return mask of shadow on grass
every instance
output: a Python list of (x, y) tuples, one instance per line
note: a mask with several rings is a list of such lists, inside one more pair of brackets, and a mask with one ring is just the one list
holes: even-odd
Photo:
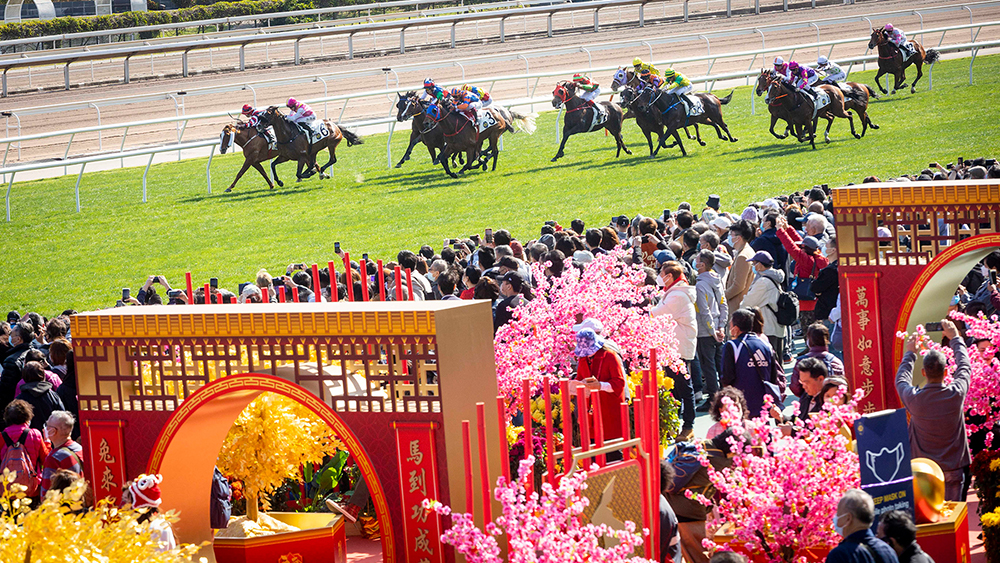
[(209, 200), (215, 200), (226, 203), (248, 201), (265, 198), (293, 196), (333, 186), (330, 184), (325, 184), (318, 182), (312, 182), (307, 184), (287, 184), (283, 187), (275, 186), (274, 190), (264, 186), (258, 189), (242, 190), (238, 187), (229, 193), (221, 192), (190, 197), (178, 200), (182, 203), (199, 203)]

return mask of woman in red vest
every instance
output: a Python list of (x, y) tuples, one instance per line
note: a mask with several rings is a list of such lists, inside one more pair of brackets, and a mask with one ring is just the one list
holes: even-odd
[(622, 437), (622, 423), (620, 406), (625, 397), (625, 374), (621, 358), (605, 341), (590, 328), (586, 328), (577, 333), (574, 353), (578, 358), (578, 368), (575, 380), (597, 394), (596, 399), (600, 404), (602, 421), (603, 437), (605, 441)]

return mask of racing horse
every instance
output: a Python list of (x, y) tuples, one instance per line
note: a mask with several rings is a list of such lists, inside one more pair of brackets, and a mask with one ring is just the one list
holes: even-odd
[[(690, 117), (688, 122), (695, 127), (696, 136), (692, 137), (687, 131), (687, 123), (684, 127), (688, 139), (696, 139), (702, 147), (707, 144), (700, 139), (699, 123), (713, 126), (721, 140), (738, 141), (731, 134), (722, 116), (721, 106), (729, 103), (732, 99), (733, 92), (721, 99), (710, 93), (695, 93), (687, 95), (697, 98), (701, 103), (704, 110), (701, 115)], [(638, 90), (642, 83), (632, 69), (618, 68), (613, 77), (612, 90), (617, 91), (622, 85), (634, 87)], [(727, 134), (724, 138), (722, 130)]]
[[(880, 127), (873, 122), (867, 112), (870, 100), (879, 98), (875, 90), (866, 84), (853, 82), (843, 82), (849, 91), (841, 90), (844, 94), (845, 102), (845, 110), (849, 111), (852, 110), (856, 111), (862, 123), (862, 128), (861, 137), (864, 137), (869, 126), (876, 131)], [(834, 86), (839, 86), (829, 82), (821, 81), (817, 84), (828, 84)]]
[[(394, 167), (401, 168), (404, 162), (409, 160), (413, 149), (417, 143), (422, 141), (427, 148), (434, 165), (439, 164), (438, 152), (443, 151), (445, 144), (445, 138), (440, 129), (436, 128), (429, 130), (426, 134), (422, 132), (426, 121), (425, 112), (430, 102), (419, 98), (415, 91), (408, 91), (405, 96), (397, 93), (398, 98), (396, 106), (397, 110), (397, 121), (402, 122), (408, 119), (412, 119), (412, 127), (408, 147), (402, 158)], [(465, 163), (463, 152), (452, 153), (452, 166), (457, 166), (455, 159), (461, 164)]]
[(251, 167), (257, 170), (265, 180), (270, 188), (274, 190), (274, 185), (261, 164), (278, 156), (278, 152), (269, 148), (266, 138), (258, 132), (255, 128), (237, 119), (236, 123), (227, 125), (223, 128), (220, 141), (220, 152), (225, 155), (227, 150), (235, 145), (241, 146), (243, 152), (244, 162), (232, 183), (224, 192), (230, 193), (244, 173)]
[[(471, 120), (450, 101), (446, 99), (440, 103), (431, 104), (425, 111), (426, 118), (422, 134), (427, 134), (438, 128), (445, 139), (445, 144), (439, 157), (440, 162), (449, 176), (456, 178), (467, 170), (481, 166), (486, 171), (488, 159), (493, 158), (492, 170), (496, 170), (499, 154), (498, 140), (507, 129), (508, 125), (499, 112), (488, 108), (479, 111), (488, 113), (487, 119), (493, 122), (481, 132), (478, 131), (478, 124)], [(466, 164), (455, 174), (449, 166), (449, 157), (456, 152), (466, 152)], [(490, 146), (487, 152), (481, 153), (481, 147), (484, 140), (489, 140)]]
[(887, 74), (894, 76), (894, 84), (892, 88), (892, 93), (907, 86), (905, 82), (905, 69), (911, 65), (915, 65), (918, 73), (911, 86), (911, 94), (915, 92), (915, 86), (922, 76), (922, 67), (924, 63), (932, 64), (939, 59), (939, 52), (933, 48), (925, 51), (918, 41), (910, 41), (915, 51), (907, 60), (903, 60), (902, 51), (890, 41), (885, 28), (873, 29), (868, 48), (873, 49), (878, 48), (878, 71), (875, 77), (875, 81), (882, 94), (888, 93), (879, 81), (880, 77)]
[(845, 118), (849, 120), (852, 135), (856, 138), (862, 138), (855, 131), (852, 115), (844, 109), (844, 96), (841, 90), (835, 86), (825, 85), (814, 87), (814, 91), (825, 91), (829, 96), (830, 102), (824, 107), (814, 111), (814, 100), (779, 77), (771, 78), (767, 97), (772, 119), (770, 132), (777, 138), (785, 138), (774, 133), (773, 128), (777, 114), (788, 123), (797, 128), (799, 142), (809, 141), (814, 149), (816, 128), (819, 119), (824, 117), (828, 122), (825, 132), (825, 142), (830, 143), (829, 132), (835, 118)]
[[(327, 120), (322, 120), (330, 134), (315, 143), (311, 143), (304, 132), (279, 111), (278, 106), (270, 106), (261, 117), (263, 124), (273, 126), (279, 157), (271, 162), (272, 173), (278, 185), (283, 186), (277, 175), (276, 164), (289, 160), (297, 162), (297, 181), (311, 177), (318, 172), (321, 178), (329, 178), (325, 173), (326, 169), (337, 162), (335, 151), (340, 142), (346, 139), (349, 146), (364, 143), (362, 139), (354, 133)], [(330, 158), (326, 164), (319, 168), (316, 162), (317, 154), (324, 148), (329, 150)], [(285, 160), (278, 160), (283, 156)]]
[(621, 94), (622, 107), (631, 111), (635, 118), (637, 124), (645, 136), (649, 145), (650, 159), (655, 156), (652, 138), (652, 134), (656, 132), (658, 141), (663, 132), (663, 125), (647, 110), (641, 111), (636, 107), (636, 101), (639, 95), (635, 88), (631, 86), (626, 86)]
[[(564, 156), (564, 148), (569, 137), (578, 133), (592, 132), (605, 129), (615, 138), (617, 147), (616, 158), (618, 158), (623, 150), (629, 155), (633, 154), (625, 144), (621, 135), (623, 119), (623, 112), (620, 106), (610, 101), (597, 102), (592, 105), (576, 95), (576, 84), (569, 81), (560, 81), (554, 90), (552, 104), (557, 109), (566, 106), (563, 127), (563, 137), (558, 152), (550, 161), (554, 162)], [(602, 107), (605, 113), (603, 123), (600, 119), (596, 105)]]
[(668, 94), (658, 89), (646, 88), (639, 95), (634, 104), (638, 112), (649, 113), (664, 128), (659, 134), (657, 146), (653, 153), (654, 157), (661, 148), (668, 148), (665, 140), (672, 135), (675, 141), (671, 146), (679, 146), (683, 156), (687, 155), (678, 131), (686, 125), (687, 121), (686, 110), (676, 94)]

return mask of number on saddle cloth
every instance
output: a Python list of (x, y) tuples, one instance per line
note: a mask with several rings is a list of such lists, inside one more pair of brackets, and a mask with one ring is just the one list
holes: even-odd
[(478, 117), (477, 124), (477, 129), (479, 133), (481, 133), (497, 124), (497, 121), (491, 110), (481, 110), (477, 112)]
[(687, 94), (682, 96), (686, 100), (688, 107), (688, 116), (691, 117), (702, 115), (705, 111), (701, 99), (694, 95)]
[(602, 103), (594, 103), (592, 107), (593, 111), (592, 121), (588, 131), (594, 131), (602, 127), (608, 121), (609, 111)]

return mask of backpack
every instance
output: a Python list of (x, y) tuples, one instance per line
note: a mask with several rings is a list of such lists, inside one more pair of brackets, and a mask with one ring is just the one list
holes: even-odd
[(773, 309), (769, 304), (768, 307), (775, 315), (778, 323), (783, 326), (791, 326), (797, 322), (799, 314), (799, 301), (798, 297), (795, 293), (783, 290), (782, 288), (773, 278), (767, 277), (768, 280), (775, 284), (778, 290), (779, 294), (777, 302), (777, 309)]
[(14, 472), (16, 476), (13, 482), (22, 485), (27, 489), (25, 493), (27, 497), (35, 497), (39, 491), (40, 480), (35, 468), (34, 464), (25, 448), (28, 432), (26, 428), (16, 442), (12, 441), (6, 431), (0, 431), (7, 448), (0, 463), (0, 472), (7, 470)]

